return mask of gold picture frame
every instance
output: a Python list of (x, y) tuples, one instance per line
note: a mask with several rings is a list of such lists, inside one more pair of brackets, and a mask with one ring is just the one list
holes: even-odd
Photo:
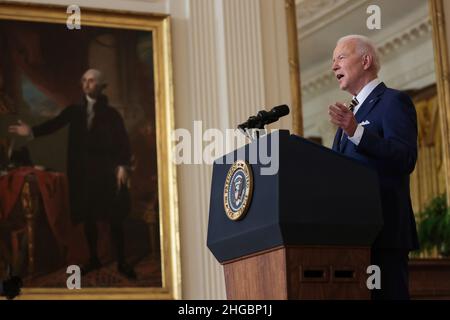
[(448, 201), (450, 198), (450, 151), (449, 147), (450, 139), (450, 114), (448, 110), (448, 106), (450, 102), (450, 80), (449, 76), (450, 70), (449, 65), (448, 48), (446, 26), (446, 18), (444, 11), (444, 4), (443, 0), (428, 0), (430, 16), (433, 29), (433, 42), (435, 61), (435, 65), (437, 92), (438, 100), (439, 116), (441, 123), (441, 128), (443, 152), (443, 158), (446, 186), (446, 196)]
[[(24, 287), (18, 299), (181, 299), (181, 277), (176, 177), (176, 168), (170, 151), (172, 147), (171, 134), (174, 129), (173, 84), (172, 77), (171, 46), (170, 36), (171, 30), (170, 17), (167, 15), (93, 9), (81, 7), (81, 30), (67, 30), (67, 32), (83, 32), (86, 28), (104, 28), (151, 33), (151, 42), (153, 63), (154, 103), (154, 129), (156, 149), (157, 169), (157, 188), (159, 243), (161, 267), (161, 286), (149, 287), (136, 286), (122, 287), (90, 287), (70, 290), (62, 287), (55, 288), (47, 287)], [(44, 5), (4, 2), (0, 4), (0, 22), (11, 21), (53, 24), (59, 27), (65, 26), (68, 18), (67, 7), (54, 5)]]

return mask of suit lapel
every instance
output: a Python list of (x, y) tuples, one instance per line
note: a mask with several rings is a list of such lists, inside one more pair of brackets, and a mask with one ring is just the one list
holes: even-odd
[(359, 109), (355, 115), (355, 117), (358, 123), (362, 122), (364, 119), (377, 103), (380, 99), (380, 97), (384, 92), (386, 88), (385, 84), (382, 81), (369, 95)]
[[(386, 88), (385, 84), (382, 82), (376, 86), (374, 90), (368, 96), (355, 115), (355, 117), (358, 123), (362, 122), (364, 117), (366, 117), (380, 99), (380, 97), (384, 92)], [(345, 148), (349, 140), (347, 134), (344, 133), (342, 137), (342, 129), (338, 128), (333, 145), (333, 150), (340, 151), (338, 152), (344, 153)]]

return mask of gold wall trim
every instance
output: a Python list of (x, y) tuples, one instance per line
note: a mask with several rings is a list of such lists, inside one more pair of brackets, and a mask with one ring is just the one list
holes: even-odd
[(285, 6), (287, 26), (288, 46), (288, 53), (289, 69), (292, 110), (292, 120), (293, 118), (292, 129), (293, 133), (298, 135), (303, 136), (303, 116), (301, 96), (301, 90), (300, 71), (297, 28), (296, 13), (296, 7), (295, 0), (285, 0)]
[(446, 186), (447, 199), (450, 199), (450, 151), (449, 147), (450, 141), (450, 80), (447, 39), (446, 34), (446, 30), (443, 0), (429, 0), (429, 7), (433, 30), (433, 42), (435, 58), (435, 67), (440, 116), (441, 122), (441, 127), (443, 151), (443, 158)]

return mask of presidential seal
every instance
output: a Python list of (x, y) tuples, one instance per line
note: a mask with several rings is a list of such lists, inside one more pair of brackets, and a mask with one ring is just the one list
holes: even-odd
[(229, 219), (234, 220), (238, 220), (243, 218), (247, 212), (251, 202), (253, 190), (253, 177), (251, 167), (248, 163), (242, 160), (237, 160), (229, 170), (226, 179), (224, 189), (224, 209)]

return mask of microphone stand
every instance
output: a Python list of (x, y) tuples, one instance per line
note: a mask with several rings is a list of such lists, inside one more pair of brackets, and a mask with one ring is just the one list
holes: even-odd
[(267, 129), (265, 129), (265, 125), (278, 121), (279, 118), (285, 115), (289, 114), (289, 108), (285, 105), (281, 105), (276, 107), (275, 107), (270, 111), (260, 110), (256, 116), (250, 116), (247, 121), (239, 125), (238, 124), (238, 129), (252, 142), (267, 134)]
[(264, 136), (267, 135), (267, 129), (265, 128), (239, 128), (240, 132), (244, 134), (246, 138), (248, 138), (250, 142), (251, 142), (255, 141)]

